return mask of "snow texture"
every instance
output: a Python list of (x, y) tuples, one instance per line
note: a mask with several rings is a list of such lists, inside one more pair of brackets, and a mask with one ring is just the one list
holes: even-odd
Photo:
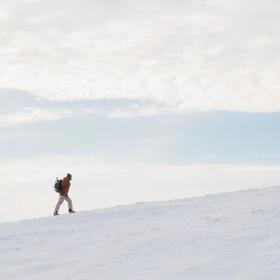
[(233, 279), (238, 280), (279, 279), (280, 237), (279, 233), (280, 188), (263, 189), (237, 192), (182, 200), (152, 203), (139, 203), (134, 205), (54, 217), (10, 223), (0, 225), (0, 262), (1, 266), (0, 279), (42, 280), (47, 279), (103, 280), (148, 279), (172, 280)]

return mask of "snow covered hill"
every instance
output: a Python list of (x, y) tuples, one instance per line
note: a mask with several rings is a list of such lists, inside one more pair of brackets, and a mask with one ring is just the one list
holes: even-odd
[(4, 224), (0, 224), (0, 279), (13, 280), (71, 279), (80, 280), (126, 280), (147, 280), (151, 279), (186, 280), (224, 280), (228, 279), (243, 280), (268, 280), (279, 279), (280, 271), (280, 187), (238, 192), (181, 200), (153, 203), (139, 203), (134, 205), (81, 213)]

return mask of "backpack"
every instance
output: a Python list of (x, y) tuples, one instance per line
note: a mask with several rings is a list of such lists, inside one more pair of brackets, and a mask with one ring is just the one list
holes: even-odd
[(62, 191), (62, 180), (57, 178), (54, 185), (54, 189), (57, 193), (61, 193)]

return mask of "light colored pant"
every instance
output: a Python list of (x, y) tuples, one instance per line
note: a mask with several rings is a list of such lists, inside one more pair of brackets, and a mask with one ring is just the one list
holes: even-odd
[(58, 212), (61, 205), (64, 201), (65, 199), (68, 203), (68, 208), (69, 210), (73, 210), (72, 200), (71, 200), (69, 196), (65, 196), (67, 197), (61, 195), (60, 194), (59, 199), (56, 206), (54, 211), (56, 212), (54, 213)]

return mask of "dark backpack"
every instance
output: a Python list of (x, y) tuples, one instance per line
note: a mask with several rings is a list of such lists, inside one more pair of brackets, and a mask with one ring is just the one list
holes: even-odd
[(54, 188), (57, 193), (61, 193), (62, 191), (62, 182), (61, 178), (60, 180), (57, 178), (54, 185)]

